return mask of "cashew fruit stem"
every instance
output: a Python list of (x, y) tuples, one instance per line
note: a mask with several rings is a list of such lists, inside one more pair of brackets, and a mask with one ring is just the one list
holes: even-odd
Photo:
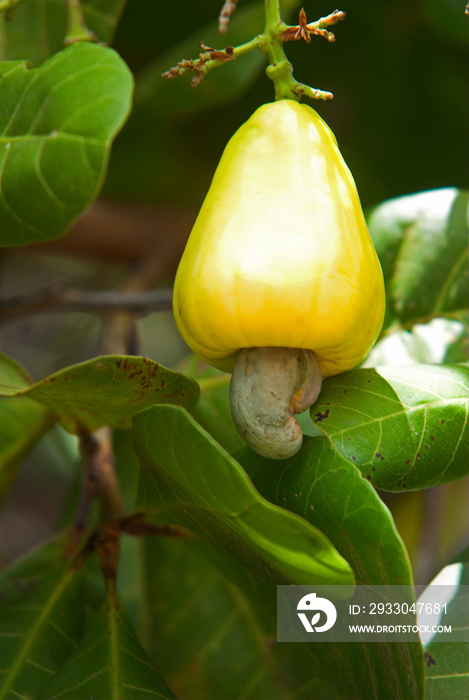
[(283, 459), (295, 455), (302, 446), (302, 432), (294, 414), (301, 413), (309, 408), (317, 398), (321, 388), (322, 376), (315, 354), (310, 350), (276, 347), (256, 347), (241, 350), (234, 367), (230, 385), (230, 403), (233, 420), (240, 434), (250, 447), (260, 455), (273, 459)]

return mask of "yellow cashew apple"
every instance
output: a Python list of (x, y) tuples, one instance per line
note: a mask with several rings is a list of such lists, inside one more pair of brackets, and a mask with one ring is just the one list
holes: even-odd
[(332, 131), (312, 108), (292, 100), (280, 100), (260, 107), (234, 135), (226, 146), (180, 262), (174, 286), (174, 313), (177, 326), (186, 342), (201, 359), (222, 370), (231, 372), (241, 349), (256, 347), (283, 347), (312, 350), (316, 356), (323, 378), (339, 373), (358, 365), (369, 351), (381, 329), (385, 303), (382, 271), (367, 228), (354, 180), (343, 159)]

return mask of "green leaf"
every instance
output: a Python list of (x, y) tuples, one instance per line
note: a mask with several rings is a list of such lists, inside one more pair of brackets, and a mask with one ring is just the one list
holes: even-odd
[(377, 207), (369, 218), (369, 228), (381, 262), (386, 283), (387, 311), (384, 328), (396, 322), (409, 328), (416, 322), (427, 321), (435, 317), (449, 316), (467, 308), (468, 286), (468, 193), (454, 188), (446, 188), (412, 195), (391, 200)]
[(352, 567), (359, 584), (384, 585), (390, 581), (397, 586), (411, 583), (410, 566), (404, 546), (396, 530), (390, 514), (372, 486), (354, 465), (344, 459), (325, 437), (312, 438), (305, 435), (303, 447), (296, 456), (288, 460), (271, 460), (260, 457), (247, 447), (238, 454), (238, 459), (251, 477), (254, 484), (265, 498), (300, 515), (323, 532)]
[[(425, 651), (426, 675), (426, 700), (440, 700), (447, 697), (453, 700), (466, 700), (469, 696), (469, 644), (461, 642), (444, 642), (445, 635), (437, 633), (428, 643), (424, 645)], [(467, 595), (463, 593), (460, 587), (469, 585), (469, 549), (467, 549), (449, 565), (442, 570), (430, 585), (439, 585), (443, 584), (454, 586), (453, 596), (448, 603), (447, 613), (441, 623), (468, 627), (468, 606)]]
[(57, 565), (63, 559), (67, 544), (67, 539), (65, 533), (60, 533), (52, 539), (42, 544), (15, 561), (7, 567), (0, 571), (0, 604), (11, 603), (22, 596), (43, 581)]
[[(296, 700), (310, 700), (317, 697), (326, 700), (423, 700), (423, 670), (421, 646), (419, 642), (413, 643), (324, 643), (317, 642), (313, 643), (280, 644), (278, 666), (285, 666), (287, 671), (296, 681), (297, 686), (291, 695)], [(330, 684), (334, 690), (326, 692), (322, 684)], [(300, 678), (304, 683), (297, 683)]]
[(78, 428), (95, 429), (104, 425), (115, 428), (130, 427), (132, 415), (156, 403), (173, 403), (185, 405), (196, 399), (198, 394), (198, 386), (196, 382), (166, 368), (144, 357), (122, 356), (104, 356), (66, 368), (31, 386), (24, 388), (24, 379), (13, 361), (7, 366), (8, 376), (0, 374), (0, 396), (27, 396), (49, 407), (68, 430), (74, 431)]
[[(358, 584), (393, 585), (409, 585), (413, 581), (407, 553), (389, 512), (371, 485), (355, 466), (342, 457), (325, 437), (312, 438), (305, 436), (301, 451), (293, 459), (280, 461), (264, 459), (246, 447), (238, 457), (262, 495), (272, 501), (302, 516), (323, 532), (352, 567)], [(421, 699), (423, 691), (423, 673), (421, 643), (410, 642), (405, 644), (382, 643), (365, 644), (356, 642), (348, 644), (296, 644), (299, 665), (318, 664), (325, 679), (334, 679), (339, 688), (346, 689), (343, 697), (365, 700)]]
[(18, 697), (37, 698), (42, 687), (49, 682), (78, 642), (83, 632), (83, 608), (79, 578), (75, 569), (59, 567), (23, 596), (6, 605), (1, 605), (0, 612), (2, 623), (0, 631), (0, 700), (6, 700)]
[(0, 93), (3, 107), (0, 117), (0, 243), (4, 246), (15, 246), (53, 239), (63, 235), (72, 223), (99, 193), (104, 179), (112, 141), (129, 114), (133, 82), (129, 69), (114, 50), (93, 44), (77, 43), (52, 57), (36, 70), (18, 61), (1, 65)]
[(329, 439), (334, 449), (345, 459), (357, 466), (377, 488), (393, 491), (420, 489), (460, 479), (467, 475), (468, 366), (460, 365), (414, 365), (405, 367), (382, 367), (371, 369), (358, 369), (327, 379), (324, 383), (319, 399), (310, 410), (313, 421)]
[(189, 408), (190, 413), (205, 430), (225, 449), (231, 454), (243, 446), (244, 442), (234, 425), (231, 414), (229, 399), (229, 388), (231, 375), (208, 366), (192, 354), (189, 359), (179, 368), (184, 375), (191, 377), (198, 381), (201, 391), (200, 397), (197, 403)]
[(147, 574), (146, 598), (149, 602), (145, 619), (146, 635), (150, 642), (150, 653), (165, 670), (165, 675), (180, 699), (229, 700), (239, 698), (246, 700), (284, 700), (298, 697), (302, 687), (309, 689), (307, 698), (335, 698), (331, 691), (334, 679), (326, 679), (314, 657), (308, 658), (302, 668), (291, 663), (298, 654), (298, 645), (279, 645), (274, 643), (276, 635), (276, 588), (256, 577), (219, 549), (204, 540), (175, 540), (168, 537), (145, 542), (145, 570)]
[(33, 381), (27, 371), (22, 365), (6, 355), (0, 353), (0, 386), (2, 386), (2, 390), (0, 394), (7, 395), (15, 394), (17, 392), (29, 388), (33, 382)]
[(269, 580), (302, 583), (322, 582), (347, 584), (354, 582), (349, 567), (320, 532), (300, 518), (267, 502), (261, 497), (237, 462), (216, 443), (194, 420), (185, 410), (175, 406), (160, 405), (135, 416), (133, 424), (136, 450), (141, 460), (141, 472), (138, 503), (153, 519), (181, 524), (210, 539)]
[[(180, 699), (233, 700), (237, 698), (248, 700), (283, 700), (287, 699), (356, 700), (416, 698), (412, 666), (408, 666), (408, 649), (402, 654), (402, 645), (395, 645), (325, 644), (275, 644), (276, 628), (276, 589), (257, 578), (221, 552), (204, 541), (159, 539), (146, 543), (145, 571), (150, 572), (145, 595), (149, 602), (149, 614), (145, 618), (146, 637), (151, 640), (150, 654), (165, 668), (165, 674)], [(401, 688), (393, 682), (390, 671), (396, 663), (408, 683)]]
[(95, 700), (144, 700), (148, 699), (175, 700), (175, 697), (153, 665), (137, 639), (126, 610), (113, 594), (108, 594), (107, 599), (97, 614), (90, 629), (51, 683), (39, 696), (41, 700), (75, 700), (86, 697)]
[[(5, 495), (13, 481), (21, 461), (29, 452), (44, 433), (52, 426), (54, 419), (49, 410), (26, 397), (18, 397), (13, 400), (0, 397), (0, 501)], [(25, 388), (31, 384), (31, 380), (24, 368), (14, 361), (0, 353), (0, 382), (4, 381), (8, 385), (15, 384)]]
[[(0, 22), (0, 60), (26, 60), (38, 65), (62, 49), (67, 30), (67, 0), (40, 0), (40, 2), (20, 2), (13, 12), (10, 22)], [(116, 28), (127, 0), (81, 0), (81, 6), (85, 23), (88, 29), (92, 31), (100, 42), (111, 43)]]
[(22, 460), (30, 451), (41, 437), (54, 423), (53, 415), (47, 408), (25, 397), (20, 397), (13, 399), (0, 398), (0, 423), (2, 427), (0, 433), (0, 502), (9, 489), (15, 477), (18, 468)]
[[(119, 592), (135, 622), (140, 639), (180, 700), (192, 700), (196, 697), (212, 700), (239, 698), (246, 700), (283, 700), (287, 697), (296, 697), (296, 691), (307, 688), (309, 694), (306, 698), (335, 698), (331, 691), (335, 675), (327, 681), (318, 662), (311, 656), (302, 665), (297, 662), (297, 645), (276, 645), (276, 586), (267, 583), (215, 545), (200, 538), (151, 537), (139, 542), (133, 538), (123, 537), (118, 582)], [(138, 467), (125, 451), (122, 467), (138, 473)], [(129, 436), (129, 431), (122, 431), (121, 435)], [(290, 647), (292, 653), (286, 653), (285, 647)], [(118, 474), (124, 477), (122, 468)]]

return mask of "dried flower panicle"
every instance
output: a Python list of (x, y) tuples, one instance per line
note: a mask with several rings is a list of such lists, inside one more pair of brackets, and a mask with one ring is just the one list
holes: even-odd
[(315, 22), (308, 24), (305, 11), (302, 8), (299, 14), (299, 22), (298, 26), (289, 27), (281, 35), (283, 41), (293, 41), (303, 39), (309, 44), (311, 41), (311, 35), (315, 35), (324, 37), (330, 42), (335, 42), (335, 35), (326, 29), (326, 27), (334, 25), (345, 18), (345, 12), (337, 10)]
[(213, 49), (205, 45), (202, 41), (199, 45), (202, 50), (197, 59), (193, 60), (192, 58), (184, 59), (161, 75), (167, 79), (172, 79), (192, 71), (196, 73), (191, 82), (192, 87), (196, 87), (201, 82), (207, 71), (206, 66), (207, 61), (216, 61), (221, 63), (235, 59), (233, 46), (229, 46), (222, 50)]

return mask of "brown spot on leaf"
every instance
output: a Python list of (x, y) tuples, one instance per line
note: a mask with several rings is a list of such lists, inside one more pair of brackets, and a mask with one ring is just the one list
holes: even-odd
[(322, 422), (324, 420), (328, 418), (330, 412), (327, 409), (325, 413), (321, 413), (319, 412), (315, 414), (315, 418), (316, 417), (314, 421), (316, 423)]
[(178, 392), (171, 392), (173, 393), (165, 394), (164, 396), (165, 400), (178, 399), (182, 398), (185, 395)]
[(424, 654), (424, 659), (427, 666), (429, 667), (437, 664), (436, 660), (431, 655), (428, 651), (425, 651)]
[(144, 357), (140, 358), (142, 359), (143, 363), (152, 369), (153, 374), (157, 374), (155, 373), (157, 372), (159, 367), (158, 363), (154, 362), (148, 358)]

